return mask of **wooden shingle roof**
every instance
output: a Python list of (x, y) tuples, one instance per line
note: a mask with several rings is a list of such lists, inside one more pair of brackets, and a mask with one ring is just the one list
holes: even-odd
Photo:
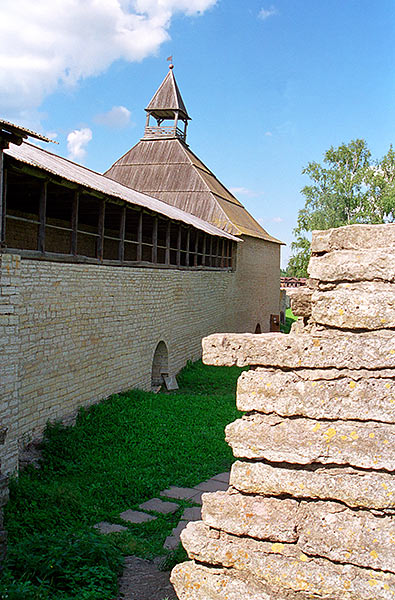
[(173, 69), (170, 69), (167, 75), (145, 110), (156, 118), (170, 119), (174, 117), (174, 112), (178, 111), (180, 117), (186, 120), (190, 120), (184, 103), (173, 73)]
[(218, 180), (214, 174), (189, 148), (181, 139), (157, 139), (155, 140), (142, 140), (112, 165), (104, 175), (127, 186), (156, 198), (190, 213), (233, 235), (239, 236), (243, 234), (280, 244), (279, 240), (271, 236), (248, 212), (232, 193)]

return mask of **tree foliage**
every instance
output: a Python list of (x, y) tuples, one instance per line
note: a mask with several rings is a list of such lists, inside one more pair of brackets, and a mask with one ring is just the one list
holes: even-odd
[(395, 153), (391, 145), (386, 155), (380, 161), (372, 159), (371, 153), (364, 139), (356, 139), (347, 144), (343, 144), (336, 148), (331, 147), (324, 155), (323, 164), (311, 161), (301, 172), (310, 177), (312, 183), (301, 190), (305, 198), (305, 206), (299, 211), (296, 228), (294, 230), (295, 240), (291, 246), (293, 253), (288, 265), (287, 274), (294, 276), (307, 276), (307, 269), (310, 253), (310, 244), (308, 233), (316, 229), (327, 229), (355, 223), (378, 223), (393, 222), (395, 218)]

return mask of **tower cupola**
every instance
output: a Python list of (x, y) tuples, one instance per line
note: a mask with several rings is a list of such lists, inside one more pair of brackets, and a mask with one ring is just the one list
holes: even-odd
[[(173, 73), (173, 65), (170, 64), (168, 73), (153, 97), (146, 109), (147, 115), (145, 130), (143, 139), (166, 139), (177, 138), (186, 141), (187, 124), (190, 119), (183, 101)], [(151, 125), (151, 118), (155, 119), (156, 125)], [(173, 123), (163, 123), (171, 121)]]

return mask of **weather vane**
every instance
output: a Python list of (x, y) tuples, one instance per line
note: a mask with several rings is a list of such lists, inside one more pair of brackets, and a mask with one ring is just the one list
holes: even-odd
[(172, 63), (173, 60), (173, 56), (172, 55), (168, 57), (167, 58), (166, 60), (170, 62), (169, 69), (173, 69), (174, 67), (174, 65)]

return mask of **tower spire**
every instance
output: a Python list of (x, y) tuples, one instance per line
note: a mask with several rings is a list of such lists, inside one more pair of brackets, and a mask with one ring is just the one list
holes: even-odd
[[(148, 105), (146, 109), (147, 117), (145, 131), (143, 139), (152, 139), (177, 138), (186, 141), (186, 137), (187, 125), (190, 118), (184, 103), (173, 73), (174, 66), (171, 61), (169, 65), (169, 71)], [(150, 120), (152, 116), (156, 121), (156, 126), (150, 126)], [(173, 121), (172, 125), (162, 125), (163, 121)], [(172, 56), (167, 59), (172, 61)]]

